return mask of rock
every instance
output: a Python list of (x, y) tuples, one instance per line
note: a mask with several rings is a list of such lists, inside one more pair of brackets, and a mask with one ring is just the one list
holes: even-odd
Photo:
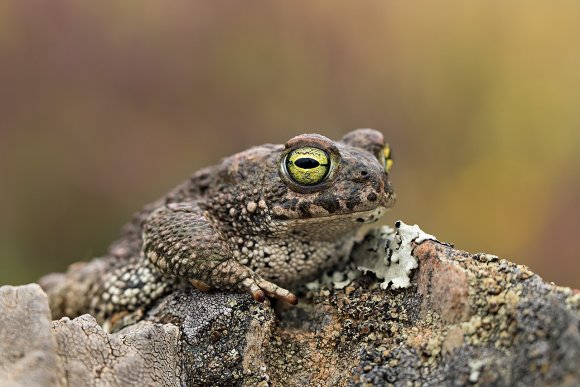
[(37, 284), (17, 287), (7, 286), (0, 287), (0, 385), (5, 386), (28, 386), (55, 385), (57, 376), (57, 342), (51, 331), (51, 316), (46, 295)]
[(179, 349), (179, 330), (175, 325), (141, 322), (124, 331), (111, 335), (103, 331), (92, 316), (84, 315), (72, 320), (65, 318), (54, 322), (52, 330), (57, 340), (60, 360), (58, 366), (59, 386), (80, 386), (87, 385), (102, 386), (152, 385), (179, 386), (179, 380), (174, 376), (179, 375), (180, 366)]
[(106, 333), (89, 314), (73, 319), (65, 318), (51, 322), (47, 298), (37, 284), (18, 287), (3, 286), (0, 290), (0, 386), (138, 386), (226, 385), (267, 380), (261, 353), (272, 333), (274, 315), (270, 305), (256, 303), (243, 294), (205, 293), (190, 289), (174, 293), (163, 300), (147, 315), (146, 320), (127, 327), (114, 334)]
[(292, 307), (280, 304), (258, 304), (245, 294), (218, 292), (202, 292), (192, 289), (178, 291), (159, 301), (140, 322), (112, 334), (106, 333), (89, 315), (50, 322), (47, 298), (37, 285), (0, 288), (0, 384), (15, 386), (42, 385), (50, 386), (153, 385), (324, 385), (420, 385), (571, 386), (580, 385), (580, 292), (546, 283), (526, 268), (486, 254), (469, 254), (432, 240), (414, 242), (412, 253), (419, 263), (407, 288), (384, 290), (373, 274), (363, 275), (338, 289), (331, 285), (302, 288), (299, 305)]

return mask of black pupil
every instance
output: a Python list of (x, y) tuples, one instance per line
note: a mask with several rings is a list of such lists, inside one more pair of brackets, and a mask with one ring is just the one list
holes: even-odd
[(300, 168), (305, 169), (312, 169), (317, 167), (321, 164), (318, 161), (312, 158), (304, 157), (305, 158), (300, 158), (295, 161), (295, 165)]

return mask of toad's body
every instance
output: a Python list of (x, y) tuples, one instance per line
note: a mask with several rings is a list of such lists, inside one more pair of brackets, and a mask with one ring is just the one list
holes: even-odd
[(103, 321), (119, 313), (146, 309), (155, 300), (175, 287), (188, 282), (203, 290), (211, 288), (244, 290), (258, 300), (263, 300), (266, 295), (296, 304), (296, 297), (285, 289), (315, 277), (347, 257), (360, 224), (377, 221), (394, 202), (394, 194), (387, 175), (387, 167), (390, 162), (382, 134), (372, 129), (360, 129), (349, 133), (338, 143), (319, 135), (303, 135), (293, 138), (284, 145), (266, 145), (255, 147), (225, 159), (218, 165), (200, 170), (163, 198), (145, 207), (124, 229), (123, 236), (111, 246), (108, 254), (87, 264), (74, 264), (64, 278), (45, 277), (43, 285), (48, 291), (54, 314), (73, 316), (89, 311)]

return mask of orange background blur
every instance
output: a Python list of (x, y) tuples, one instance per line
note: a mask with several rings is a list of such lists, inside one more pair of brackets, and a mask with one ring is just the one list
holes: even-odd
[(44, 1), (0, 1), (0, 284), (32, 282), (46, 272), (64, 270), (69, 263), (102, 254), (132, 213), (169, 190), (193, 171), (250, 146), (268, 142), (281, 143), (302, 132), (319, 132), (335, 140), (356, 127), (380, 128), (394, 148), (395, 165), (392, 175), (399, 201), (385, 221), (391, 224), (398, 219), (415, 224), (464, 250), (489, 252), (530, 267), (548, 281), (579, 288), (580, 174), (580, 2), (490, 1), (486, 2), (304, 1), (279, 2), (257, 1)]

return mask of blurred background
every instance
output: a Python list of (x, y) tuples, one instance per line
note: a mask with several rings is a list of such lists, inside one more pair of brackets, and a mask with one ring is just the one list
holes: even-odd
[(492, 253), (530, 267), (548, 281), (580, 288), (579, 236), (580, 224), (580, 2), (477, 2), (311, 1), (305, 2), (233, 1), (37, 1), (0, 1), (0, 284), (23, 284), (51, 271), (62, 271), (72, 262), (103, 254), (132, 213), (148, 202), (158, 198), (197, 169), (250, 146), (268, 142), (281, 143), (303, 132), (318, 132), (336, 140), (354, 127), (380, 128), (394, 149), (395, 164), (392, 175), (399, 201), (384, 222), (418, 223), (424, 230), (467, 251)]

